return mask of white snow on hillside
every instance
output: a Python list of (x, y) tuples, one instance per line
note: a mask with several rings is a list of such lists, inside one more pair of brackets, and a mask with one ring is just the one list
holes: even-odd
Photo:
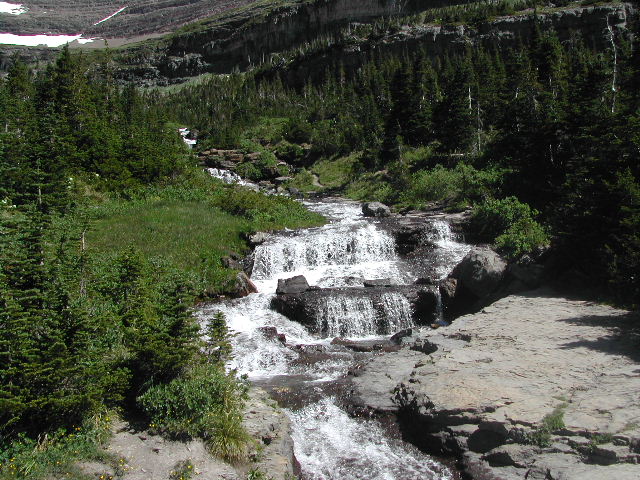
[(0, 1), (0, 13), (4, 13), (14, 15), (18, 15), (26, 13), (27, 9), (21, 4), (13, 4), (6, 2)]
[(38, 46), (43, 45), (49, 47), (59, 47), (67, 43), (75, 41), (82, 44), (93, 42), (93, 38), (83, 38), (81, 34), (73, 35), (17, 35), (9, 33), (0, 33), (0, 44), (5, 44), (25, 46)]
[(99, 25), (100, 24), (114, 17), (129, 7), (128, 6), (124, 6), (126, 7), (123, 7), (114, 13), (93, 24), (93, 26)]

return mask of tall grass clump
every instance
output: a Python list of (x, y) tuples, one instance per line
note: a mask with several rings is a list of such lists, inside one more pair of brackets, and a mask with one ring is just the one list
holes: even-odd
[(247, 454), (250, 438), (242, 425), (242, 410), (246, 398), (247, 387), (236, 379), (234, 375), (225, 372), (223, 366), (219, 364), (204, 363), (194, 367), (191, 371), (169, 383), (154, 386), (138, 398), (138, 404), (150, 420), (151, 427), (166, 435), (176, 438), (203, 438), (212, 453), (228, 461), (238, 461), (244, 459)]

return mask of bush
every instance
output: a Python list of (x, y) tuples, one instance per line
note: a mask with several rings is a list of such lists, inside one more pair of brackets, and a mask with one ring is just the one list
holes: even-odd
[[(497, 170), (478, 170), (472, 166), (464, 163), (459, 163), (452, 169), (448, 169), (441, 165), (437, 165), (432, 170), (421, 170), (413, 174), (408, 180), (407, 190), (400, 197), (401, 202), (409, 206), (420, 207), (427, 202), (448, 200), (459, 205), (464, 205), (474, 201), (480, 201), (488, 197), (490, 193), (496, 190), (501, 182), (502, 172)], [(425, 149), (416, 149), (408, 158), (414, 161), (421, 156), (427, 154)]]
[(178, 378), (167, 384), (153, 386), (137, 399), (138, 404), (150, 420), (152, 427), (167, 435), (180, 438), (187, 437), (196, 437), (204, 439), (212, 453), (228, 461), (238, 461), (246, 455), (249, 437), (242, 425), (242, 411), (246, 397), (246, 386), (238, 381), (233, 375), (225, 373), (223, 366), (219, 364), (203, 364), (197, 366), (185, 376)]
[(274, 152), (276, 156), (284, 161), (295, 164), (299, 162), (304, 156), (304, 151), (302, 147), (296, 144), (293, 144), (284, 140), (276, 145)]
[(519, 201), (514, 196), (499, 200), (488, 200), (476, 206), (473, 212), (470, 229), (475, 241), (491, 243), (495, 244), (499, 251), (509, 258), (516, 258), (538, 247), (548, 243), (548, 236), (545, 229), (533, 218), (539, 213), (528, 205)]

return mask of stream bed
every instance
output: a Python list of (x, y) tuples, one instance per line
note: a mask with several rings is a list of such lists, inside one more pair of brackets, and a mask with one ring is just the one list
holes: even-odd
[[(304, 203), (308, 208), (326, 216), (330, 222), (321, 227), (274, 233), (254, 250), (254, 264), (251, 278), (260, 292), (242, 298), (205, 306), (199, 313), (202, 322), (219, 311), (224, 313), (233, 337), (234, 359), (229, 366), (268, 392), (286, 411), (292, 422), (295, 455), (300, 464), (302, 480), (352, 480), (454, 479), (454, 474), (448, 467), (401, 440), (377, 420), (348, 415), (344, 398), (349, 395), (349, 373), (378, 352), (354, 351), (332, 341), (336, 337), (360, 343), (387, 342), (390, 336), (405, 328), (416, 327), (411, 305), (404, 296), (396, 291), (384, 292), (375, 306), (368, 296), (359, 296), (364, 279), (389, 279), (396, 285), (412, 285), (418, 276), (414, 265), (398, 256), (394, 237), (383, 224), (390, 221), (364, 217), (359, 203), (339, 198)], [(276, 294), (277, 280), (302, 274), (313, 287), (334, 288), (351, 294), (328, 296), (316, 307), (316, 328), (308, 328), (271, 309), (271, 303)], [(428, 259), (428, 270), (434, 278), (444, 278), (465, 255), (470, 247), (456, 241), (447, 223), (434, 218), (429, 240), (435, 246)], [(285, 336), (285, 341), (267, 333), (264, 327), (272, 327)]]

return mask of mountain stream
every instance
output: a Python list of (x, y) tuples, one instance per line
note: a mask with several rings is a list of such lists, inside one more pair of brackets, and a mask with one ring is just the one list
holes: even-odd
[[(220, 310), (224, 313), (233, 337), (234, 359), (229, 366), (272, 395), (286, 411), (292, 422), (295, 454), (304, 480), (407, 480), (411, 479), (446, 480), (454, 478), (449, 468), (401, 440), (377, 420), (349, 416), (342, 401), (348, 384), (348, 372), (376, 353), (356, 352), (331, 342), (336, 336), (365, 344), (378, 340), (388, 341), (389, 336), (405, 328), (415, 327), (410, 303), (402, 294), (391, 290), (382, 294), (376, 306), (370, 297), (358, 295), (364, 279), (389, 279), (396, 285), (411, 285), (418, 276), (413, 265), (397, 255), (394, 236), (383, 225), (386, 220), (363, 217), (359, 203), (338, 199), (325, 200), (305, 203), (307, 207), (326, 216), (330, 222), (322, 227), (274, 233), (254, 250), (254, 264), (251, 278), (260, 292), (246, 297), (206, 306), (199, 313), (202, 322)], [(310, 285), (325, 288), (341, 287), (352, 294), (323, 297), (316, 311), (318, 326), (315, 333), (271, 309), (271, 301), (276, 294), (277, 280), (303, 274)], [(468, 246), (456, 241), (447, 223), (442, 220), (425, 220), (432, 222), (430, 240), (435, 247), (428, 260), (431, 277), (444, 278), (468, 251)], [(265, 334), (263, 327), (276, 327), (278, 334), (285, 334), (286, 342)]]

